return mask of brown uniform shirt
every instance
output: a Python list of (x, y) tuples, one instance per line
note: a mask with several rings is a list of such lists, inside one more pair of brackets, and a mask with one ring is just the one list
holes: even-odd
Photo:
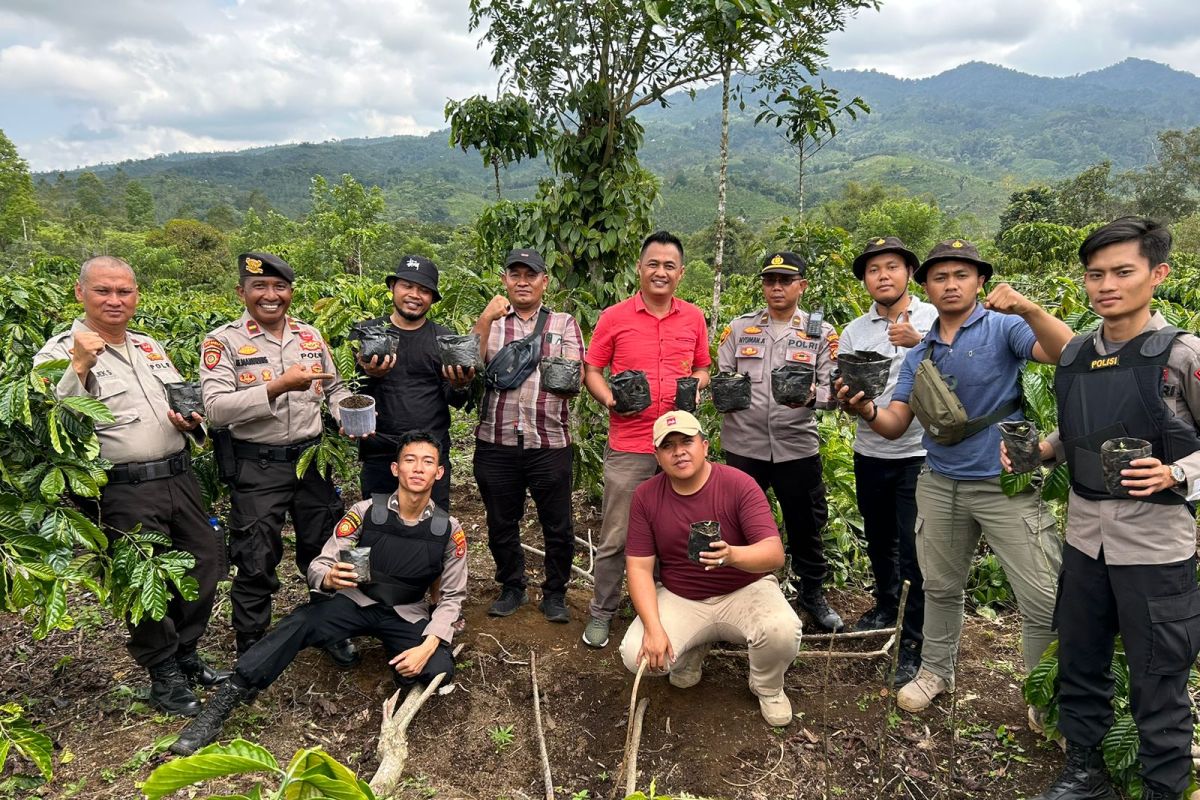
[(775, 402), (771, 390), (771, 370), (787, 363), (816, 363), (816, 408), (834, 408), (830, 376), (836, 364), (838, 336), (831, 324), (823, 322), (819, 337), (809, 337), (805, 332), (809, 319), (808, 312), (797, 310), (787, 327), (780, 332), (773, 331), (768, 310), (764, 309), (737, 317), (722, 333), (718, 350), (719, 370), (749, 373), (752, 387), (750, 408), (722, 415), (721, 444), (724, 449), (746, 457), (779, 463), (818, 455), (819, 438), (813, 409), (782, 406)]
[(322, 431), (321, 406), (325, 398), (335, 419), (341, 419), (337, 403), (351, 394), (338, 376), (308, 390), (283, 393), (273, 400), (268, 400), (266, 384), (293, 364), (301, 364), (307, 371), (337, 374), (328, 345), (315, 328), (289, 317), (281, 339), (276, 339), (255, 322), (247, 311), (241, 318), (213, 330), (202, 344), (200, 379), (207, 419), (212, 426), (230, 428), (235, 438), (266, 445), (285, 445), (316, 438)]
[[(171, 423), (165, 385), (184, 382), (162, 345), (144, 334), (127, 331), (125, 347), (107, 345), (90, 371), (85, 385), (71, 367), (67, 368), (56, 387), (56, 396), (89, 396), (102, 401), (115, 418), (113, 422), (96, 424), (95, 428), (100, 444), (102, 457), (117, 464), (158, 460), (181, 450), (187, 445), (186, 437)], [(69, 330), (50, 338), (34, 357), (34, 365), (60, 359), (70, 360), (75, 331), (89, 330), (83, 319), (77, 319)]]
[[(443, 571), (441, 575), (438, 602), (431, 615), (428, 603), (423, 599), (414, 603), (393, 606), (393, 610), (403, 619), (411, 623), (429, 620), (423, 635), (435, 635), (444, 642), (451, 643), (454, 633), (453, 625), (460, 617), (468, 580), (465, 532), (456, 518), (449, 517), (449, 533), (443, 559)], [(309, 565), (307, 575), (308, 584), (314, 590), (330, 594), (321, 588), (324, 577), (338, 560), (339, 549), (354, 547), (357, 543), (362, 522), (370, 510), (372, 500), (367, 499), (355, 503), (339, 522), (320, 554)], [(357, 588), (336, 590), (362, 607), (377, 603)], [(418, 521), (423, 521), (433, 514), (434, 505), (431, 499)], [(389, 497), (388, 506), (391, 511), (398, 512), (398, 501), (394, 493)]]
[[(1067, 542), (1090, 557), (1097, 558), (1102, 548), (1106, 563), (1113, 565), (1161, 564), (1181, 561), (1196, 554), (1196, 522), (1183, 505), (1165, 505), (1127, 499), (1096, 501), (1084, 499), (1072, 492), (1069, 499), (1066, 535)], [(1165, 403), (1172, 414), (1196, 425), (1200, 419), (1200, 339), (1188, 333), (1175, 339), (1168, 358)], [(1174, 462), (1186, 472), (1187, 484), (1174, 489), (1194, 500), (1197, 494), (1200, 475), (1200, 451)], [(1065, 460), (1065, 451), (1056, 430), (1047, 437), (1059, 461)], [(1156, 312), (1141, 332), (1157, 330), (1166, 326), (1166, 320)], [(1106, 347), (1098, 328), (1093, 342), (1098, 354), (1106, 355)]]

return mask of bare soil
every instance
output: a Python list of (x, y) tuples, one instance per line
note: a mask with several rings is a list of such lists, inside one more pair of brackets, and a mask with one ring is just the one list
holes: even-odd
[[(639, 754), (637, 787), (648, 793), (652, 780), (659, 795), (717, 798), (1017, 798), (1035, 795), (1056, 775), (1062, 754), (1028, 729), (1020, 689), (1019, 627), (1014, 613), (995, 623), (973, 616), (967, 620), (954, 703), (944, 697), (920, 717), (895, 712), (884, 684), (885, 661), (801, 659), (788, 675), (787, 690), (799, 718), (785, 730), (768, 728), (748, 690), (745, 655), (711, 655), (699, 686), (680, 691), (661, 679), (643, 679), (640, 695), (650, 698)], [(507, 619), (490, 619), (485, 612), (496, 594), (481, 505), (473, 485), (455, 489), (454, 510), (468, 532), (471, 579), (455, 692), (431, 698), (410, 728), (410, 754), (400, 798), (544, 798), (533, 716), (529, 656), (536, 651), (546, 737), (557, 798), (616, 797), (633, 677), (622, 668), (616, 648), (632, 613), (618, 617), (610, 646), (596, 652), (580, 642), (591, 589), (577, 578), (569, 591), (570, 625), (550, 624), (537, 609), (538, 591), (531, 587), (531, 603)], [(55, 778), (48, 786), (26, 776), (32, 766), (15, 756), (0, 777), (0, 798), (137, 798), (139, 782), (168, 756), (156, 753), (156, 740), (179, 731), (182, 721), (154, 713), (146, 704), (147, 676), (125, 653), (123, 628), (81, 598), (73, 604), (77, 627), (33, 643), (27, 626), (11, 616), (0, 631), (0, 702), (20, 702), (56, 742)], [(239, 736), (262, 743), (284, 764), (298, 748), (318, 745), (368, 779), (374, 772), (382, 703), (394, 687), (379, 644), (362, 638), (363, 663), (342, 671), (318, 651), (305, 651), (277, 683), (229, 721), (222, 741)], [(224, 591), (201, 653), (220, 666), (232, 665), (235, 645)], [(832, 591), (831, 603), (852, 620), (871, 605), (863, 590)], [(275, 607), (285, 611), (306, 600), (304, 584), (293, 568), (287, 572)], [(579, 536), (598, 530), (598, 511), (580, 503), (575, 517)], [(250, 780), (211, 784), (189, 796), (248, 788)], [(529, 556), (530, 587), (540, 583), (540, 558)], [(541, 549), (535, 518), (524, 531), (525, 541)], [(511, 744), (504, 745), (495, 731), (511, 727)]]

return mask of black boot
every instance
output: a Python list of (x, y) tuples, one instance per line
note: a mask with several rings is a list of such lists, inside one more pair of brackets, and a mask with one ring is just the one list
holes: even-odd
[(343, 668), (349, 668), (359, 663), (361, 657), (357, 648), (349, 638), (327, 644), (324, 649), (336, 665)]
[(191, 684), (208, 688), (221, 684), (228, 680), (233, 672), (226, 670), (216, 670), (202, 660), (194, 647), (179, 650), (176, 655), (176, 661), (180, 669)]
[(1056, 782), (1033, 800), (1118, 800), (1118, 796), (1109, 782), (1105, 767), (1102, 753), (1098, 747), (1089, 747), (1067, 741), (1065, 765)]
[(914, 679), (921, 666), (921, 643), (913, 640), (901, 640), (894, 683), (894, 689), (902, 687)]
[(1143, 783), (1142, 800), (1180, 800), (1181, 794), (1170, 790), (1154, 782), (1148, 781)]
[(266, 631), (256, 631), (246, 632), (238, 631), (236, 634), (236, 652), (238, 657), (243, 655), (255, 644), (264, 637)]
[(829, 605), (823, 589), (810, 590), (806, 589), (800, 594), (798, 602), (799, 607), (810, 614), (822, 631), (834, 633), (841, 632), (844, 628), (844, 623), (840, 616)]
[(201, 706), (174, 658), (168, 659), (148, 668), (151, 680), (149, 700), (153, 707), (168, 714), (192, 717), (200, 712)]
[(178, 738), (169, 748), (172, 753), (184, 756), (190, 755), (219, 738), (224, 722), (239, 705), (250, 702), (254, 693), (250, 688), (241, 686), (238, 678), (235, 677), (222, 685), (196, 718), (187, 725)]
[(872, 631), (887, 628), (894, 628), (898, 613), (896, 609), (891, 609), (877, 604), (864, 614), (853, 626), (854, 631)]

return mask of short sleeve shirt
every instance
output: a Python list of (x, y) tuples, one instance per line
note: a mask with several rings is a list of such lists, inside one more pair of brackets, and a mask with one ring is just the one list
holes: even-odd
[(610, 413), (609, 445), (613, 450), (634, 453), (653, 453), (652, 430), (654, 421), (664, 413), (673, 409), (677, 378), (690, 376), (694, 370), (707, 368), (711, 362), (708, 346), (707, 327), (702, 311), (694, 305), (673, 297), (670, 309), (664, 318), (657, 318), (648, 310), (640, 293), (604, 310), (600, 316), (584, 360), (587, 365), (601, 369), (607, 367), (614, 374), (633, 369), (645, 371), (650, 388), (651, 405), (632, 417)]
[(734, 568), (721, 568), (706, 572), (702, 566), (689, 560), (687, 555), (690, 527), (693, 522), (715, 520), (720, 523), (721, 538), (732, 546), (744, 546), (780, 535), (764, 494), (752, 478), (739, 470), (722, 464), (712, 464), (712, 472), (704, 486), (693, 495), (679, 495), (673, 490), (667, 476), (661, 473), (642, 483), (635, 491), (631, 507), (625, 554), (635, 557), (657, 556), (661, 582), (671, 592), (687, 599), (699, 600), (731, 593), (764, 577), (765, 573), (750, 573)]
[[(903, 364), (892, 400), (909, 403), (917, 366), (931, 347), (933, 361), (961, 401), (969, 418), (986, 416), (1003, 404), (1020, 396), (1020, 372), (1025, 362), (1031, 357), (1037, 339), (1028, 324), (1020, 317), (996, 313), (978, 304), (949, 345), (941, 341), (939, 324), (935, 323), (926, 338), (910, 351)], [(947, 477), (958, 480), (974, 480), (994, 478), (1000, 475), (999, 450), (1000, 436), (995, 425), (954, 445), (937, 444), (927, 433), (923, 438), (929, 468)], [(1008, 416), (1007, 421), (1024, 419), (1019, 409)]]

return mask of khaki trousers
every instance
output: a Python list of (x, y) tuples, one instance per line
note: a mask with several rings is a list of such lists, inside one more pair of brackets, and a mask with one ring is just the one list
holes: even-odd
[[(771, 697), (783, 691), (785, 673), (797, 655), (801, 640), (801, 624), (795, 612), (786, 601), (775, 576), (768, 575), (732, 593), (699, 600), (684, 599), (659, 584), (657, 591), (659, 617), (676, 657), (675, 668), (694, 669), (694, 658), (702, 659), (711, 643), (720, 641), (746, 644), (749, 649), (749, 686), (754, 695)], [(627, 669), (636, 674), (644, 630), (642, 620), (638, 617), (629, 627), (620, 646), (621, 657)]]
[(996, 555), (1014, 591), (1022, 621), (1022, 652), (1027, 672), (1036, 665), (1047, 646), (1056, 638), (1051, 628), (1062, 555), (1062, 543), (1053, 513), (1032, 490), (1008, 498), (1001, 489), (999, 479), (955, 480), (926, 469), (918, 478), (916, 490), (917, 507), (916, 542), (918, 560), (924, 580), (925, 608), (922, 666), (954, 685), (954, 669), (963, 625), (965, 589), (982, 534)]
[(657, 469), (657, 462), (653, 454), (620, 452), (609, 449), (606, 453), (604, 464), (604, 491), (602, 503), (602, 519), (599, 542), (597, 546), (594, 567), (595, 586), (593, 599), (590, 605), (590, 615), (599, 619), (610, 620), (614, 615), (620, 602), (625, 568), (625, 545), (632, 497), (637, 486), (654, 475)]

